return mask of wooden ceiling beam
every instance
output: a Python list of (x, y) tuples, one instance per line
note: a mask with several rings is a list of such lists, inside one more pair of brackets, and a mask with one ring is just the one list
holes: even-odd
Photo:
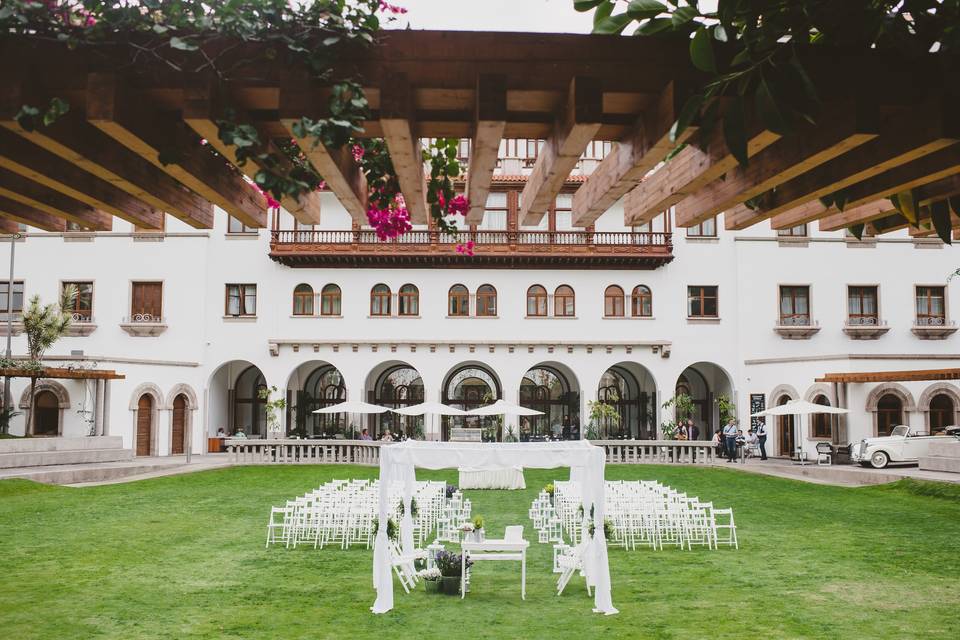
[(622, 197), (638, 187), (645, 176), (661, 162), (679, 145), (686, 143), (699, 129), (694, 123), (688, 126), (676, 140), (671, 140), (670, 132), (680, 113), (687, 95), (679, 89), (680, 83), (671, 80), (655, 102), (645, 109), (627, 137), (613, 146), (610, 153), (603, 159), (584, 184), (576, 193), (573, 200), (573, 221), (576, 226), (586, 226), (592, 223)]
[(847, 200), (847, 206), (856, 206), (873, 200), (919, 187), (957, 175), (960, 171), (960, 145), (952, 145), (854, 184), (844, 190)]
[[(941, 93), (921, 104), (890, 116), (882, 125), (878, 137), (850, 153), (833, 159), (814, 169), (780, 184), (774, 192), (768, 194), (757, 211), (757, 218), (772, 217), (790, 210), (810, 200), (829, 195), (954, 144), (960, 137), (960, 127), (954, 115), (955, 107)], [(863, 204), (876, 198), (866, 193), (858, 202)]]
[(21, 233), (20, 229), (20, 225), (17, 221), (5, 218), (0, 218), (0, 234), (11, 235)]
[(411, 220), (415, 224), (426, 224), (429, 217), (426, 196), (426, 184), (422, 151), (414, 110), (413, 91), (406, 73), (392, 73), (383, 79), (380, 95), (381, 102), (379, 119), (383, 134), (390, 156)]
[(123, 190), (81, 169), (75, 165), (31, 143), (7, 129), (0, 127), (0, 166), (33, 181), (65, 194), (75, 199), (146, 229), (162, 230), (164, 212), (154, 208)]
[(14, 117), (22, 104), (45, 103), (42, 97), (25, 90), (21, 84), (14, 82), (4, 86), (0, 92), (0, 125), (51, 153), (158, 209), (169, 213), (194, 226), (208, 229), (212, 222), (212, 205), (167, 175), (156, 171), (153, 166), (86, 122), (80, 110), (72, 109), (47, 126), (42, 126), (31, 131), (25, 130)]
[[(263, 167), (254, 157), (241, 162), (236, 153), (237, 147), (223, 142), (220, 138), (217, 121), (225, 118), (224, 98), (216, 81), (209, 78), (203, 78), (184, 87), (182, 116), (184, 121), (199, 137), (205, 140), (218, 153), (232, 164), (252, 182)], [(319, 193), (314, 192), (297, 197), (286, 195), (280, 199), (281, 206), (304, 224), (319, 224), (320, 214)], [(286, 158), (274, 148), (270, 137), (263, 127), (248, 119), (242, 114), (234, 114), (237, 125), (250, 125), (256, 127), (261, 151), (265, 153), (274, 152), (282, 163)], [(264, 212), (261, 223), (254, 226), (267, 227), (267, 217)]]
[(0, 195), (19, 202), (51, 215), (61, 217), (95, 231), (108, 231), (112, 229), (113, 216), (107, 212), (101, 211), (62, 193), (23, 177), (6, 169), (0, 168)]
[(522, 225), (537, 225), (551, 206), (589, 143), (593, 140), (601, 124), (603, 103), (601, 85), (595, 77), (575, 77), (571, 80), (567, 98), (550, 136), (545, 142), (522, 193), (519, 220)]
[[(826, 123), (801, 129), (794, 135), (784, 137), (758, 153), (746, 167), (738, 167), (726, 174), (726, 179), (713, 182), (677, 203), (675, 219), (678, 227), (692, 226), (746, 201), (754, 198), (787, 181), (861, 145), (877, 136), (879, 113), (876, 103), (860, 100), (837, 104)], [(738, 229), (750, 226), (764, 217), (757, 214), (756, 219), (736, 221)], [(725, 216), (725, 224), (729, 229), (734, 220), (733, 216)]]
[(295, 141), (315, 169), (349, 214), (355, 223), (368, 224), (367, 213), (368, 189), (366, 179), (361, 169), (353, 157), (351, 150), (345, 147), (337, 149), (331, 148), (314, 139), (297, 137), (295, 133), (296, 125), (302, 116), (318, 117), (322, 115), (309, 82), (305, 77), (299, 76), (286, 79), (281, 86), (279, 100), (280, 107), (279, 112), (280, 121), (284, 128)]
[[(642, 182), (639, 186), (628, 194), (624, 202), (625, 221), (627, 225), (645, 224), (683, 199), (738, 167), (738, 162), (729, 149), (722, 128), (714, 129), (705, 145), (691, 143)], [(780, 135), (759, 127), (747, 140), (747, 156), (752, 157), (779, 139)]]
[(844, 229), (856, 224), (865, 223), (888, 216), (897, 211), (888, 199), (882, 198), (872, 202), (852, 207), (845, 207), (844, 211), (835, 213), (826, 217), (819, 219), (819, 231), (836, 231)]
[(64, 232), (66, 228), (66, 221), (62, 218), (40, 210), (15, 200), (0, 196), (0, 216), (7, 219), (46, 231), (55, 232)]
[(770, 225), (772, 229), (777, 230), (788, 229), (801, 224), (806, 224), (823, 217), (830, 211), (836, 212), (836, 209), (832, 209), (825, 207), (818, 199), (812, 200), (786, 212), (778, 215), (770, 219)]
[(907, 371), (863, 372), (841, 373), (829, 373), (817, 378), (815, 382), (858, 383), (885, 382), (929, 381), (942, 380), (955, 380), (960, 379), (960, 369), (952, 369), (919, 370)]
[[(223, 157), (216, 155), (181, 121), (163, 117), (148, 105), (139, 104), (123, 89), (121, 81), (114, 73), (93, 73), (88, 76), (86, 104), (86, 118), (92, 125), (156, 167), (250, 227), (261, 228), (267, 226), (266, 199), (235, 170)], [(168, 162), (162, 162), (160, 156), (163, 149), (174, 149), (178, 153)], [(212, 211), (210, 218), (202, 228), (211, 228), (213, 223)]]
[(477, 80), (477, 88), (475, 94), (475, 113), (474, 134), (471, 142), (466, 191), (470, 207), (465, 221), (470, 224), (477, 224), (482, 221), (493, 175), (499, 158), (500, 143), (503, 137), (506, 121), (507, 94), (505, 77), (501, 75), (480, 75)]

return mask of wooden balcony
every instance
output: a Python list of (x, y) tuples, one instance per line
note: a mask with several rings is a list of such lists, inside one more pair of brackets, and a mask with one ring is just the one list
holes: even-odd
[[(380, 241), (374, 231), (272, 231), (269, 257), (278, 262), (291, 267), (375, 267), (428, 268), (440, 266), (466, 268), (554, 268), (655, 269), (673, 260), (671, 234), (659, 232), (511, 231), (489, 231), (463, 232), (455, 236), (436, 231), (412, 231), (395, 240)], [(469, 241), (474, 242), (474, 256), (457, 253), (456, 246)]]

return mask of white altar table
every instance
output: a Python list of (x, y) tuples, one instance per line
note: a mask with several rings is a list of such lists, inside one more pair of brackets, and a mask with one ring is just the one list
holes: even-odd
[(462, 562), (461, 577), (461, 598), (465, 598), (466, 590), (466, 562), (468, 558), (473, 561), (519, 561), (521, 565), (521, 598), (525, 600), (525, 583), (526, 551), (529, 546), (529, 541), (521, 539), (520, 540), (487, 540), (483, 542), (462, 542), (461, 547), (461, 558)]
[(504, 489), (513, 490), (526, 488), (522, 467), (506, 467), (508, 468), (485, 469), (459, 468), (459, 489)]

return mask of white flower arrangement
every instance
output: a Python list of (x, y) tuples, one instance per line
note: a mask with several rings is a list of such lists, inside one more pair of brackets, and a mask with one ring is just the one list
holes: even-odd
[(462, 523), (460, 530), (467, 533), (473, 532), (475, 528), (473, 523), (469, 521)]
[(417, 572), (418, 577), (423, 580), (430, 581), (438, 581), (441, 577), (441, 573), (438, 567), (431, 567), (433, 568), (424, 569)]

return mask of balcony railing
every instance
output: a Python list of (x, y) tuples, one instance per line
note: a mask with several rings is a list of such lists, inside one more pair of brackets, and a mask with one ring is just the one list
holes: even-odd
[[(443, 265), (490, 267), (534, 266), (551, 267), (657, 268), (673, 259), (671, 233), (656, 232), (520, 231), (493, 230), (465, 231), (455, 234), (424, 230), (411, 231), (394, 240), (380, 240), (372, 230), (342, 231), (320, 230), (283, 230), (271, 232), (271, 258), (288, 266), (351, 266), (372, 265), (405, 267)], [(456, 252), (456, 245), (473, 241), (475, 256), (469, 256)]]

